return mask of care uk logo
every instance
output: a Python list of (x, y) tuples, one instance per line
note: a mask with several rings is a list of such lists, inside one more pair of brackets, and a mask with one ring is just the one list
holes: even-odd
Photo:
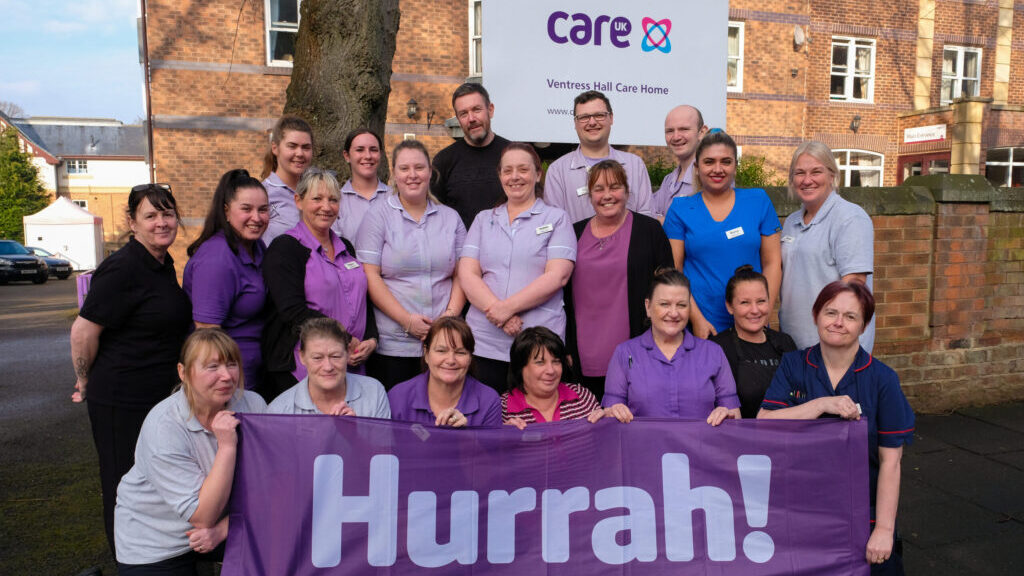
[[(606, 15), (591, 16), (581, 12), (570, 14), (564, 11), (553, 11), (547, 19), (547, 32), (550, 39), (557, 44), (566, 44), (603, 46), (608, 43), (617, 48), (627, 48), (631, 45), (629, 37), (633, 30), (633, 23), (624, 16), (613, 17)], [(656, 51), (667, 54), (671, 52), (671, 43), (669, 37), (672, 25), (671, 19), (656, 20), (649, 17), (643, 17), (642, 24), (643, 37), (640, 44), (643, 53)]]

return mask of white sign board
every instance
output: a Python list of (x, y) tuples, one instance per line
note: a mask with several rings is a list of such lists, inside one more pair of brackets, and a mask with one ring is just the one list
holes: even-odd
[(611, 101), (614, 117), (611, 139), (612, 144), (664, 146), (664, 117), (671, 108), (684, 103), (699, 107), (708, 126), (725, 127), (728, 17), (728, 0), (557, 0), (487, 0), (482, 3), (483, 81), (496, 108), (492, 124), (495, 132), (512, 140), (539, 142), (578, 142), (572, 115), (574, 97), (585, 90), (601, 90)]
[(936, 141), (941, 141), (946, 139), (946, 132), (947, 126), (944, 124), (940, 125), (935, 125), (906, 128), (904, 131), (904, 139), (904, 144)]

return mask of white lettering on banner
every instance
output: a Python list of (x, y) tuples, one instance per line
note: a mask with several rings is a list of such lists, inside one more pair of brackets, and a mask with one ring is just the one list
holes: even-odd
[[(335, 567), (342, 561), (343, 524), (367, 524), (367, 562), (374, 567), (394, 565), (397, 559), (399, 478), (399, 459), (393, 455), (375, 455), (370, 459), (368, 495), (363, 496), (343, 495), (344, 463), (341, 456), (329, 454), (316, 457), (313, 467), (313, 497), (312, 564), (319, 568)], [(733, 500), (724, 489), (714, 486), (691, 487), (689, 458), (686, 454), (670, 453), (662, 455), (662, 489), (665, 557), (672, 562), (691, 562), (695, 556), (693, 517), (696, 510), (703, 513), (707, 543), (707, 558), (713, 561), (731, 561), (737, 558)], [(464, 490), (451, 493), (449, 542), (437, 543), (437, 494), (428, 490), (408, 493), (407, 546), (410, 562), (421, 567), (434, 568), (454, 563), (467, 565), (478, 561), (480, 498), (478, 492)], [(657, 509), (653, 496), (639, 487), (621, 486), (601, 489), (594, 494), (593, 509), (600, 511), (622, 508), (626, 513), (601, 519), (591, 529), (591, 547), (596, 558), (604, 564), (619, 565), (632, 561), (653, 562), (658, 558)], [(752, 530), (743, 537), (742, 552), (751, 562), (764, 563), (774, 557), (774, 541), (763, 529), (767, 527), (772, 462), (768, 455), (741, 455), (736, 459), (745, 515)], [(492, 564), (507, 564), (515, 561), (516, 515), (536, 509), (537, 495), (535, 488), (525, 487), (512, 491), (494, 490), (487, 495), (487, 561)], [(591, 509), (590, 491), (582, 486), (563, 491), (548, 489), (541, 494), (541, 540), (543, 560), (548, 563), (565, 563), (570, 557), (570, 515)]]

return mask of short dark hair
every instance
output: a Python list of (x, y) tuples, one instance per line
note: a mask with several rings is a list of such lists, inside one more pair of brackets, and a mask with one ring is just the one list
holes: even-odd
[(369, 134), (375, 137), (380, 148), (383, 152), (384, 144), (380, 135), (368, 128), (358, 128), (349, 132), (346, 136), (343, 149), (346, 152), (350, 152), (354, 139), (360, 135), (365, 134)]
[(695, 152), (695, 159), (699, 160), (703, 152), (712, 145), (721, 144), (726, 146), (731, 149), (733, 160), (737, 160), (737, 146), (734, 140), (727, 133), (722, 130), (715, 129), (704, 136), (698, 145)]
[(871, 322), (875, 309), (875, 300), (871, 291), (864, 283), (858, 281), (846, 282), (839, 280), (826, 285), (819, 294), (812, 307), (813, 317), (816, 321), (819, 314), (827, 303), (843, 292), (849, 292), (853, 294), (860, 304), (865, 327)]
[(627, 197), (629, 193), (629, 187), (627, 175), (621, 163), (615, 160), (608, 159), (600, 162), (591, 167), (588, 176), (587, 184), (588, 190), (592, 190), (601, 175), (606, 174), (606, 182), (611, 183), (618, 183), (623, 184)]
[(309, 341), (316, 338), (320, 338), (329, 339), (341, 343), (347, 349), (352, 339), (352, 337), (338, 321), (329, 317), (316, 317), (308, 319), (301, 324), (300, 329), (300, 338), (299, 340), (300, 350), (305, 351), (306, 346)]
[(659, 267), (654, 273), (646, 295), (646, 299), (651, 299), (655, 290), (659, 286), (672, 286), (683, 287), (690, 291), (690, 282), (683, 273), (676, 269), (671, 267)]
[(515, 338), (510, 349), (510, 360), (507, 381), (509, 391), (516, 390), (524, 391), (524, 387), (522, 375), (523, 370), (532, 359), (540, 355), (545, 350), (554, 358), (559, 360), (563, 369), (562, 381), (571, 380), (571, 375), (567, 378), (567, 372), (571, 374), (571, 367), (565, 345), (561, 338), (547, 327), (535, 326), (523, 329)]
[(472, 94), (480, 94), (483, 98), (485, 106), (489, 106), (491, 102), (488, 91), (484, 87), (483, 85), (478, 83), (466, 82), (457, 87), (452, 96), (451, 102), (453, 110), (455, 109), (455, 101), (461, 97)]
[(245, 169), (234, 169), (223, 174), (214, 192), (205, 220), (203, 229), (198, 238), (187, 249), (187, 254), (191, 257), (197, 252), (201, 245), (217, 233), (222, 231), (229, 247), (237, 255), (239, 239), (237, 234), (227, 221), (225, 209), (236, 197), (238, 190), (245, 188), (256, 188), (261, 190), (266, 194), (265, 186)]
[(574, 117), (577, 106), (594, 100), (599, 99), (603, 101), (607, 108), (607, 112), (611, 114), (612, 112), (612, 108), (609, 100), (605, 94), (599, 91), (593, 90), (589, 90), (578, 95), (574, 98), (573, 105), (573, 111)]
[(159, 210), (173, 210), (180, 224), (180, 215), (177, 208), (175, 199), (172, 193), (170, 185), (166, 184), (150, 183), (152, 184), (141, 184), (132, 188), (128, 198), (127, 209), (127, 214), (131, 220), (135, 220), (139, 206), (144, 199), (148, 199), (153, 207)]
[(444, 316), (432, 322), (431, 327), (424, 339), (423, 347), (425, 352), (427, 351), (438, 336), (443, 334), (448, 341), (452, 342), (452, 335), (458, 335), (462, 342), (462, 347), (472, 354), (475, 349), (475, 342), (472, 331), (466, 321), (460, 317), (454, 316)]
[(766, 277), (761, 273), (756, 271), (752, 265), (747, 264), (739, 267), (735, 270), (734, 274), (729, 280), (726, 285), (725, 292), (725, 301), (730, 304), (733, 298), (736, 286), (742, 282), (760, 282), (768, 293), (769, 287)]

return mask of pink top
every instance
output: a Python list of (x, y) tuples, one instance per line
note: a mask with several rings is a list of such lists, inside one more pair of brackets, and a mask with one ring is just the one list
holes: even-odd
[[(590, 391), (581, 385), (573, 383), (559, 383), (557, 391), (558, 400), (552, 421), (583, 419), (596, 409), (600, 408), (600, 404)], [(523, 390), (515, 389), (510, 392), (502, 395), (502, 421), (507, 422), (514, 417), (522, 418), (526, 423), (548, 422), (540, 412), (528, 403)]]
[(633, 221), (633, 212), (627, 212), (625, 222), (616, 232), (604, 238), (597, 239), (591, 231), (592, 219), (586, 226), (578, 242), (576, 266), (573, 275), (573, 294), (581, 369), (584, 376), (593, 377), (605, 377), (609, 361), (617, 345), (630, 338), (627, 285), (627, 257)]

